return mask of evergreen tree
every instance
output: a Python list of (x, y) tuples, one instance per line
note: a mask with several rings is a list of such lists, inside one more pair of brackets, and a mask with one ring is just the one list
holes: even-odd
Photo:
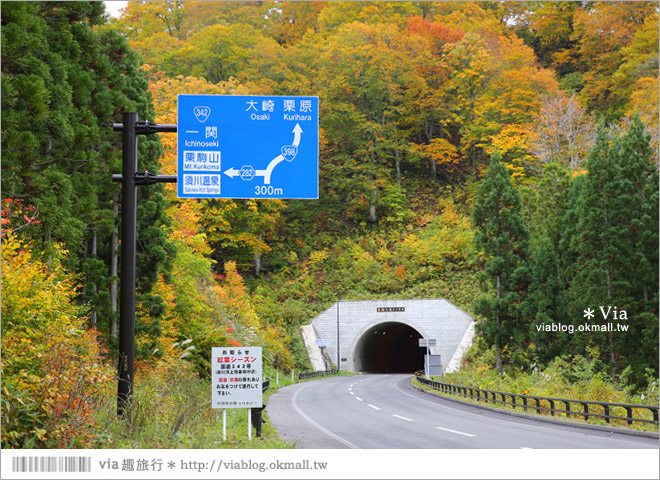
[[(9, 2), (2, 7), (2, 189), (5, 198), (19, 198), (37, 208), (39, 222), (21, 232), (41, 241), (39, 247), (48, 253), (54, 242), (61, 242), (70, 253), (66, 259), (66, 266), (83, 274), (80, 300), (93, 306), (92, 324), (103, 331), (111, 331), (115, 320), (109, 291), (113, 280), (110, 264), (117, 253), (112, 251), (111, 237), (119, 221), (113, 211), (113, 198), (117, 199), (120, 186), (112, 182), (112, 174), (121, 172), (121, 136), (103, 125), (121, 121), (121, 111), (137, 111), (141, 120), (153, 120), (146, 80), (139, 68), (137, 55), (130, 49), (125, 39), (111, 30), (98, 30), (93, 27), (105, 22), (103, 4), (99, 2)], [(138, 290), (141, 295), (148, 295), (164, 263), (166, 243), (161, 227), (165, 224), (163, 186), (157, 185), (141, 190), (139, 204)], [(161, 149), (157, 137), (142, 137), (140, 141), (139, 168), (155, 172)], [(145, 309), (155, 315), (162, 309), (158, 298), (145, 297)]]
[(630, 245), (630, 256), (627, 262), (635, 267), (624, 269), (621, 274), (629, 286), (627, 304), (618, 308), (625, 308), (628, 314), (629, 329), (622, 345), (622, 366), (630, 365), (633, 374), (627, 379), (630, 383), (643, 386), (646, 380), (646, 369), (650, 369), (657, 376), (658, 340), (658, 317), (654, 310), (658, 304), (658, 233), (660, 228), (658, 222), (658, 172), (653, 160), (654, 156), (650, 143), (650, 136), (644, 134), (644, 126), (639, 118), (635, 118), (621, 140), (618, 160), (621, 171), (621, 201), (624, 206), (626, 215), (621, 225), (619, 237)]
[(532, 246), (545, 235), (550, 241), (553, 249), (557, 249), (559, 243), (561, 220), (565, 213), (568, 206), (568, 196), (571, 185), (570, 171), (558, 162), (552, 162), (544, 165), (542, 175), (538, 183), (533, 188), (530, 218), (528, 223), (531, 237)]
[(567, 208), (560, 222), (558, 250), (560, 275), (564, 285), (568, 285), (572, 284), (575, 274), (577, 256), (574, 247), (577, 243), (572, 239), (576, 234), (577, 224), (579, 220), (577, 206), (583, 184), (584, 176), (577, 176), (573, 180), (568, 193)]
[(485, 341), (495, 348), (497, 369), (501, 372), (503, 368), (503, 360), (502, 355), (505, 348), (519, 346), (527, 335), (526, 329), (522, 324), (520, 313), (520, 304), (526, 285), (527, 270), (524, 265), (527, 253), (529, 233), (522, 219), (520, 195), (511, 184), (510, 176), (496, 149), (491, 158), (491, 162), (478, 190), (473, 211), (473, 221), (477, 229), (475, 240), (477, 248), (485, 253), (487, 259), (484, 278), (489, 282), (494, 294), (480, 299), (475, 306), (476, 313), (484, 317), (478, 328)]
[(545, 328), (560, 323), (567, 326), (564, 286), (559, 273), (559, 259), (552, 241), (545, 234), (537, 241), (537, 245), (532, 254), (531, 279), (527, 295), (523, 305), (523, 315), (530, 320), (530, 339), (535, 347), (535, 361), (546, 366), (551, 360), (567, 351), (570, 338), (566, 332), (556, 331), (546, 331)]
[[(590, 308), (597, 311), (592, 323), (602, 325), (613, 322), (626, 327), (628, 331), (596, 332), (585, 333), (585, 345), (595, 358), (600, 358), (609, 368), (610, 374), (615, 378), (629, 364), (633, 372), (628, 378), (630, 382), (643, 382), (646, 367), (657, 372), (657, 317), (652, 313), (657, 303), (658, 271), (658, 175), (651, 159), (650, 138), (644, 135), (641, 123), (636, 119), (624, 135), (609, 138), (601, 128), (587, 163), (588, 172), (584, 179), (575, 210), (577, 219), (575, 233), (571, 236), (570, 249), (575, 255), (575, 275), (569, 290), (572, 308), (569, 313), (576, 318), (582, 318), (584, 310)], [(601, 305), (606, 312), (609, 308), (626, 311), (626, 319), (614, 318), (612, 313), (605, 319), (600, 311)]]
[[(615, 153), (617, 148), (612, 146), (603, 128), (598, 132), (594, 147), (587, 160), (587, 174), (578, 199), (576, 233), (571, 240), (571, 249), (577, 253), (575, 276), (570, 291), (573, 318), (583, 318), (583, 311), (590, 308), (597, 311), (599, 306), (620, 305), (625, 302), (620, 278), (617, 274), (629, 258), (628, 246), (616, 236), (620, 233), (619, 220), (623, 213), (619, 197), (620, 179)], [(614, 345), (615, 337), (610, 332), (584, 332), (585, 343), (593, 358), (606, 361), (614, 373), (616, 350)]]

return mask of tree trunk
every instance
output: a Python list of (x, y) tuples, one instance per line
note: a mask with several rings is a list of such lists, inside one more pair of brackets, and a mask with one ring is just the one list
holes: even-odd
[[(94, 228), (92, 236), (91, 245), (91, 257), (96, 259), (97, 253), (97, 232), (95, 228)], [(97, 313), (94, 307), (91, 314), (90, 323), (92, 328), (96, 329), (97, 325)], [(92, 290), (92, 294), (95, 299), (98, 293), (98, 288), (95, 282), (91, 286)]]
[(396, 180), (399, 190), (400, 192), (401, 190), (401, 174), (400, 169), (399, 150), (395, 148), (395, 164), (396, 176)]
[(111, 268), (110, 275), (111, 275), (110, 284), (110, 303), (112, 314), (109, 323), (109, 334), (112, 339), (117, 339), (117, 327), (118, 281), (118, 260), (119, 238), (118, 228), (119, 200), (119, 194), (117, 191), (113, 197), (113, 212), (115, 220), (115, 226), (112, 232), (111, 239), (111, 260), (110, 264)]
[[(258, 251), (254, 253), (254, 258), (255, 272), (258, 276), (259, 275), (261, 270), (261, 261), (260, 254)], [(260, 242), (262, 240), (262, 236), (260, 234), (259, 238)]]
[[(432, 122), (431, 123), (428, 117), (425, 120), (425, 134), (427, 142), (430, 143), (434, 136), (434, 126)], [(437, 179), (437, 170), (435, 162), (432, 158), (430, 161), (431, 173), (431, 177), (433, 180)]]
[[(497, 329), (495, 346), (496, 350), (496, 367), (499, 374), (503, 373), (503, 367), (501, 347), (500, 337), (501, 327), (501, 319), (498, 312), (496, 319)], [(497, 299), (499, 300), (501, 297), (501, 286), (500, 277), (498, 274), (497, 279)]]
[(370, 203), (368, 221), (371, 223), (377, 223), (376, 208), (377, 192), (377, 188), (375, 185), (374, 188), (370, 201)]

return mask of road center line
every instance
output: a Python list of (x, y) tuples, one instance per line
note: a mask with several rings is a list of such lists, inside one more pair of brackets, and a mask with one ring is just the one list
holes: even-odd
[(363, 400), (359, 397), (355, 396), (355, 397), (357, 400), (362, 402)]
[(368, 404), (368, 406), (376, 410), (380, 410), (382, 409), (378, 407), (371, 404)]
[(401, 419), (406, 421), (413, 422), (413, 420), (396, 414), (393, 414), (394, 417)]
[(355, 395), (354, 392), (350, 391), (349, 394), (353, 396)]
[(454, 430), (441, 427), (434, 427), (437, 429), (444, 431), (461, 435), (470, 437), (474, 437), (475, 435), (467, 433)]

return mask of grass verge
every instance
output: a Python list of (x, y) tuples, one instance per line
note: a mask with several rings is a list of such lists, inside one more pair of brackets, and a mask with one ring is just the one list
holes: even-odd
[[(248, 409), (227, 409), (227, 440), (223, 441), (222, 409), (211, 409), (211, 384), (209, 380), (201, 379), (187, 371), (172, 371), (159, 374), (152, 372), (141, 378), (136, 378), (132, 405), (128, 408), (126, 418), (118, 418), (116, 414), (115, 392), (107, 392), (107, 400), (97, 413), (96, 422), (99, 431), (96, 437), (95, 448), (130, 449), (157, 448), (162, 449), (283, 449), (294, 448), (291, 444), (279, 439), (277, 432), (269, 421), (263, 424), (261, 437), (257, 438), (253, 427), (252, 440), (248, 440)], [(264, 404), (276, 389), (274, 385), (264, 393)], [(282, 379), (279, 386), (286, 384)]]

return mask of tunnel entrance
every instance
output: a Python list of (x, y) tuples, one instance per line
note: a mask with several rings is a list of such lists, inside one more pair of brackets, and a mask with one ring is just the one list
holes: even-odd
[(419, 347), (419, 339), (423, 337), (417, 330), (405, 324), (397, 322), (384, 322), (373, 327), (363, 334), (357, 344), (354, 357), (356, 361), (358, 371), (372, 373), (411, 373), (424, 368), (424, 359), (425, 349)]

